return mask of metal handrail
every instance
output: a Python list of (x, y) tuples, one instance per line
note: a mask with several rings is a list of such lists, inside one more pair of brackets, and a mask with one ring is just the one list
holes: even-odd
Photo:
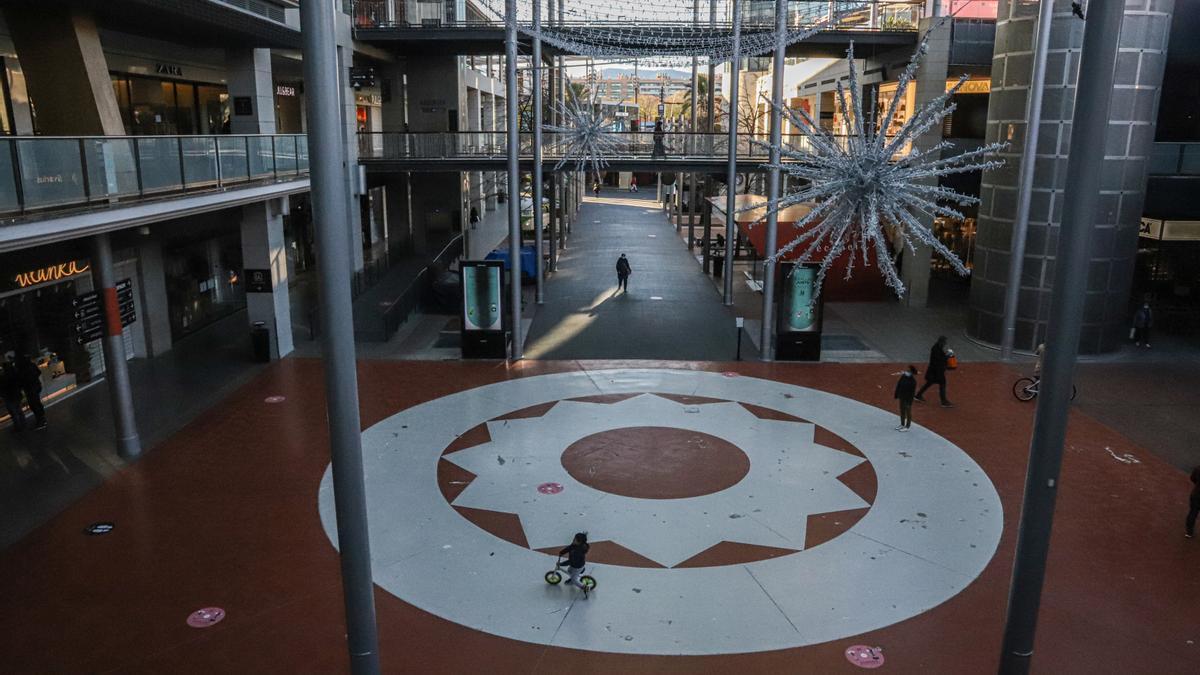
[[(360, 132), (358, 145), (360, 160), (505, 159), (507, 132)], [(692, 132), (673, 132), (664, 134), (662, 153), (656, 153), (654, 134), (650, 132), (614, 132), (609, 135), (616, 141), (615, 148), (605, 156), (611, 159), (725, 159), (728, 154), (728, 135), (724, 133)], [(769, 154), (763, 144), (769, 139), (766, 134), (745, 135), (739, 136), (738, 159), (759, 160), (767, 158)], [(543, 157), (547, 160), (559, 160), (571, 147), (559, 139), (560, 133), (543, 132)], [(787, 146), (809, 149), (811, 141), (807, 135), (789, 133), (782, 138)], [(519, 148), (522, 159), (532, 159), (532, 133), (521, 132)], [(837, 137), (839, 143), (846, 143), (846, 137)]]
[(228, 188), (238, 184), (290, 180), (308, 173), (307, 136), (300, 134), (223, 134), (219, 135), (84, 136), (20, 136), (0, 138), (0, 174), (0, 215), (8, 216), (115, 203), (169, 194)]

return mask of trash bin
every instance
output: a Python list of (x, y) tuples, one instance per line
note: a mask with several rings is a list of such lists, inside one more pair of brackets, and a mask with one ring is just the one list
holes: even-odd
[(265, 323), (266, 322), (258, 321), (253, 324), (251, 331), (251, 337), (254, 360), (263, 363), (270, 362), (271, 358), (270, 349), (270, 332)]
[(713, 278), (720, 278), (723, 276), (724, 260), (725, 260), (724, 256), (711, 256), (712, 272)]

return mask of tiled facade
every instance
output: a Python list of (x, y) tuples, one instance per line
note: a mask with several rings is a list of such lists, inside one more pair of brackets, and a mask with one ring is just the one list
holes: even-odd
[[(1174, 0), (1128, 0), (1120, 41), (1105, 158), (1097, 222), (1092, 230), (1088, 289), (1080, 351), (1087, 354), (1110, 352), (1119, 346), (1130, 317), (1129, 303), (1148, 160), (1151, 153)], [(1001, 0), (998, 19), (987, 132), (987, 142), (1008, 141), (1004, 167), (983, 174), (975, 272), (972, 282), (968, 333), (981, 341), (1000, 343), (1005, 293), (1017, 196), (1038, 7), (1037, 3)], [(1057, 0), (1051, 34), (1037, 159), (1017, 319), (1015, 348), (1031, 351), (1045, 338), (1062, 213), (1074, 96), (1085, 23), (1072, 16), (1069, 0)]]

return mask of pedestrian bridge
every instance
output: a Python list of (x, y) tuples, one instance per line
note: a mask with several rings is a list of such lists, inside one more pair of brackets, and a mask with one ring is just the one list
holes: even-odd
[[(505, 170), (507, 158), (507, 132), (477, 132), (393, 133), (359, 133), (359, 162), (372, 171), (442, 170), (453, 171)], [(608, 169), (641, 171), (682, 170), (716, 171), (726, 167), (729, 146), (727, 133), (679, 132), (665, 134), (662, 153), (655, 155), (653, 132), (614, 132), (609, 135), (615, 140), (615, 147), (604, 155)], [(737, 157), (741, 170), (750, 170), (768, 160), (767, 135), (738, 135)], [(544, 132), (543, 137), (543, 168), (552, 171), (572, 148), (559, 133)], [(523, 171), (531, 170), (533, 165), (533, 133), (520, 133), (519, 160)], [(802, 135), (784, 135), (783, 142), (791, 147), (806, 148), (810, 146), (809, 137)]]
[[(358, 40), (400, 51), (436, 48), (460, 55), (503, 53), (505, 32), (502, 0), (357, 0), (353, 5), (355, 36)], [(787, 28), (792, 32), (817, 27), (818, 33), (788, 46), (789, 57), (841, 57), (848, 45), (888, 47), (915, 44), (919, 21), (926, 16), (926, 0), (788, 0)], [(635, 54), (663, 34), (682, 42), (731, 38), (732, 22), (728, 3), (718, 3), (714, 17), (704, 5), (695, 13), (668, 7), (622, 12), (620, 3), (606, 8), (598, 1), (582, 7), (567, 1), (567, 12), (550, 10), (542, 21), (545, 34), (570, 39), (602, 38), (606, 46), (618, 51), (625, 47)], [(775, 30), (775, 4), (772, 0), (742, 0), (742, 40)], [(545, 42), (543, 46), (546, 56), (587, 54)], [(521, 0), (518, 11), (518, 25), (525, 27), (531, 24), (529, 0)], [(542, 0), (545, 9), (558, 3)]]

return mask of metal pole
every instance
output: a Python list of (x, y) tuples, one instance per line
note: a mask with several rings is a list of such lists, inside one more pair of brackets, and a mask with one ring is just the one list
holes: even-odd
[(1085, 304), (1090, 251), (1089, 240), (1095, 220), (1103, 168), (1115, 64), (1125, 4), (1116, 2), (1092, 2), (1089, 7), (1080, 60), (1071, 147), (1068, 159), (1064, 206), (1040, 394), (1038, 398), (999, 671), (1005, 674), (1028, 673), (1049, 546), (1063, 449), (1066, 434), (1073, 375)]
[[(693, 55), (691, 69), (690, 120), (689, 132), (691, 143), (685, 143), (685, 149), (691, 144), (691, 151), (695, 152), (695, 146), (697, 127), (698, 89), (698, 58)], [(688, 242), (689, 252), (695, 249), (695, 218), (697, 207), (697, 184), (696, 175), (693, 171), (689, 174), (688, 215)], [(693, 0), (693, 29), (699, 25), (699, 0)]]
[(317, 239), (321, 334), (337, 526), (351, 672), (356, 675), (380, 673), (363, 469), (350, 281), (351, 273), (346, 214), (347, 187), (344, 145), (347, 139), (341, 125), (341, 88), (339, 84), (334, 9), (332, 2), (305, 2), (301, 7), (304, 76), (309, 87), (307, 96), (312, 210)]
[(511, 325), (512, 348), (511, 355), (514, 360), (520, 360), (523, 355), (521, 316), (521, 275), (520, 242), (521, 233), (520, 218), (519, 128), (518, 121), (517, 58), (517, 0), (506, 0), (506, 100), (507, 136), (508, 211), (509, 236)]
[(532, 121), (533, 143), (532, 204), (535, 235), (536, 286), (535, 301), (539, 305), (544, 303), (544, 264), (542, 255), (543, 243), (543, 217), (542, 208), (543, 186), (542, 147), (542, 72), (541, 41), (539, 35), (541, 24), (541, 9), (540, 0), (532, 0), (533, 21), (532, 60), (533, 66), (530, 70), (532, 81)]
[(1029, 221), (1029, 217), (1042, 110), (1043, 90), (1046, 70), (1050, 31), (1053, 20), (1054, 0), (1041, 0), (1038, 19), (1038, 28), (1034, 50), (1034, 63), (1026, 111), (1026, 132), (1018, 182), (1019, 187), (1016, 215), (1011, 236), (1010, 257), (1005, 297), (1001, 354), (1003, 360), (1012, 359), (1021, 282)]
[(740, 0), (731, 0), (732, 18), (732, 56), (730, 62), (731, 78), (730, 83), (729, 113), (727, 118), (728, 132), (726, 213), (725, 218), (725, 254), (723, 274), (723, 305), (730, 306), (734, 305), (733, 262), (736, 239), (738, 235), (735, 215), (736, 203), (737, 153), (738, 136), (737, 129), (737, 111), (739, 90), (741, 19), (740, 12)]
[(776, 0), (775, 17), (775, 42), (772, 75), (772, 106), (770, 136), (770, 162), (776, 166), (770, 169), (768, 184), (768, 210), (764, 257), (763, 300), (761, 334), (761, 358), (764, 362), (773, 360), (773, 339), (775, 263), (770, 259), (775, 255), (778, 219), (774, 206), (780, 200), (780, 171), (778, 167), (780, 156), (782, 117), (781, 113), (786, 43), (787, 0)]
[(105, 363), (105, 376), (108, 384), (112, 406), (118, 454), (125, 459), (137, 458), (142, 451), (134, 413), (132, 394), (125, 352), (111, 245), (108, 234), (99, 234), (93, 237), (92, 270), (95, 289), (99, 296), (105, 329), (101, 342)]

